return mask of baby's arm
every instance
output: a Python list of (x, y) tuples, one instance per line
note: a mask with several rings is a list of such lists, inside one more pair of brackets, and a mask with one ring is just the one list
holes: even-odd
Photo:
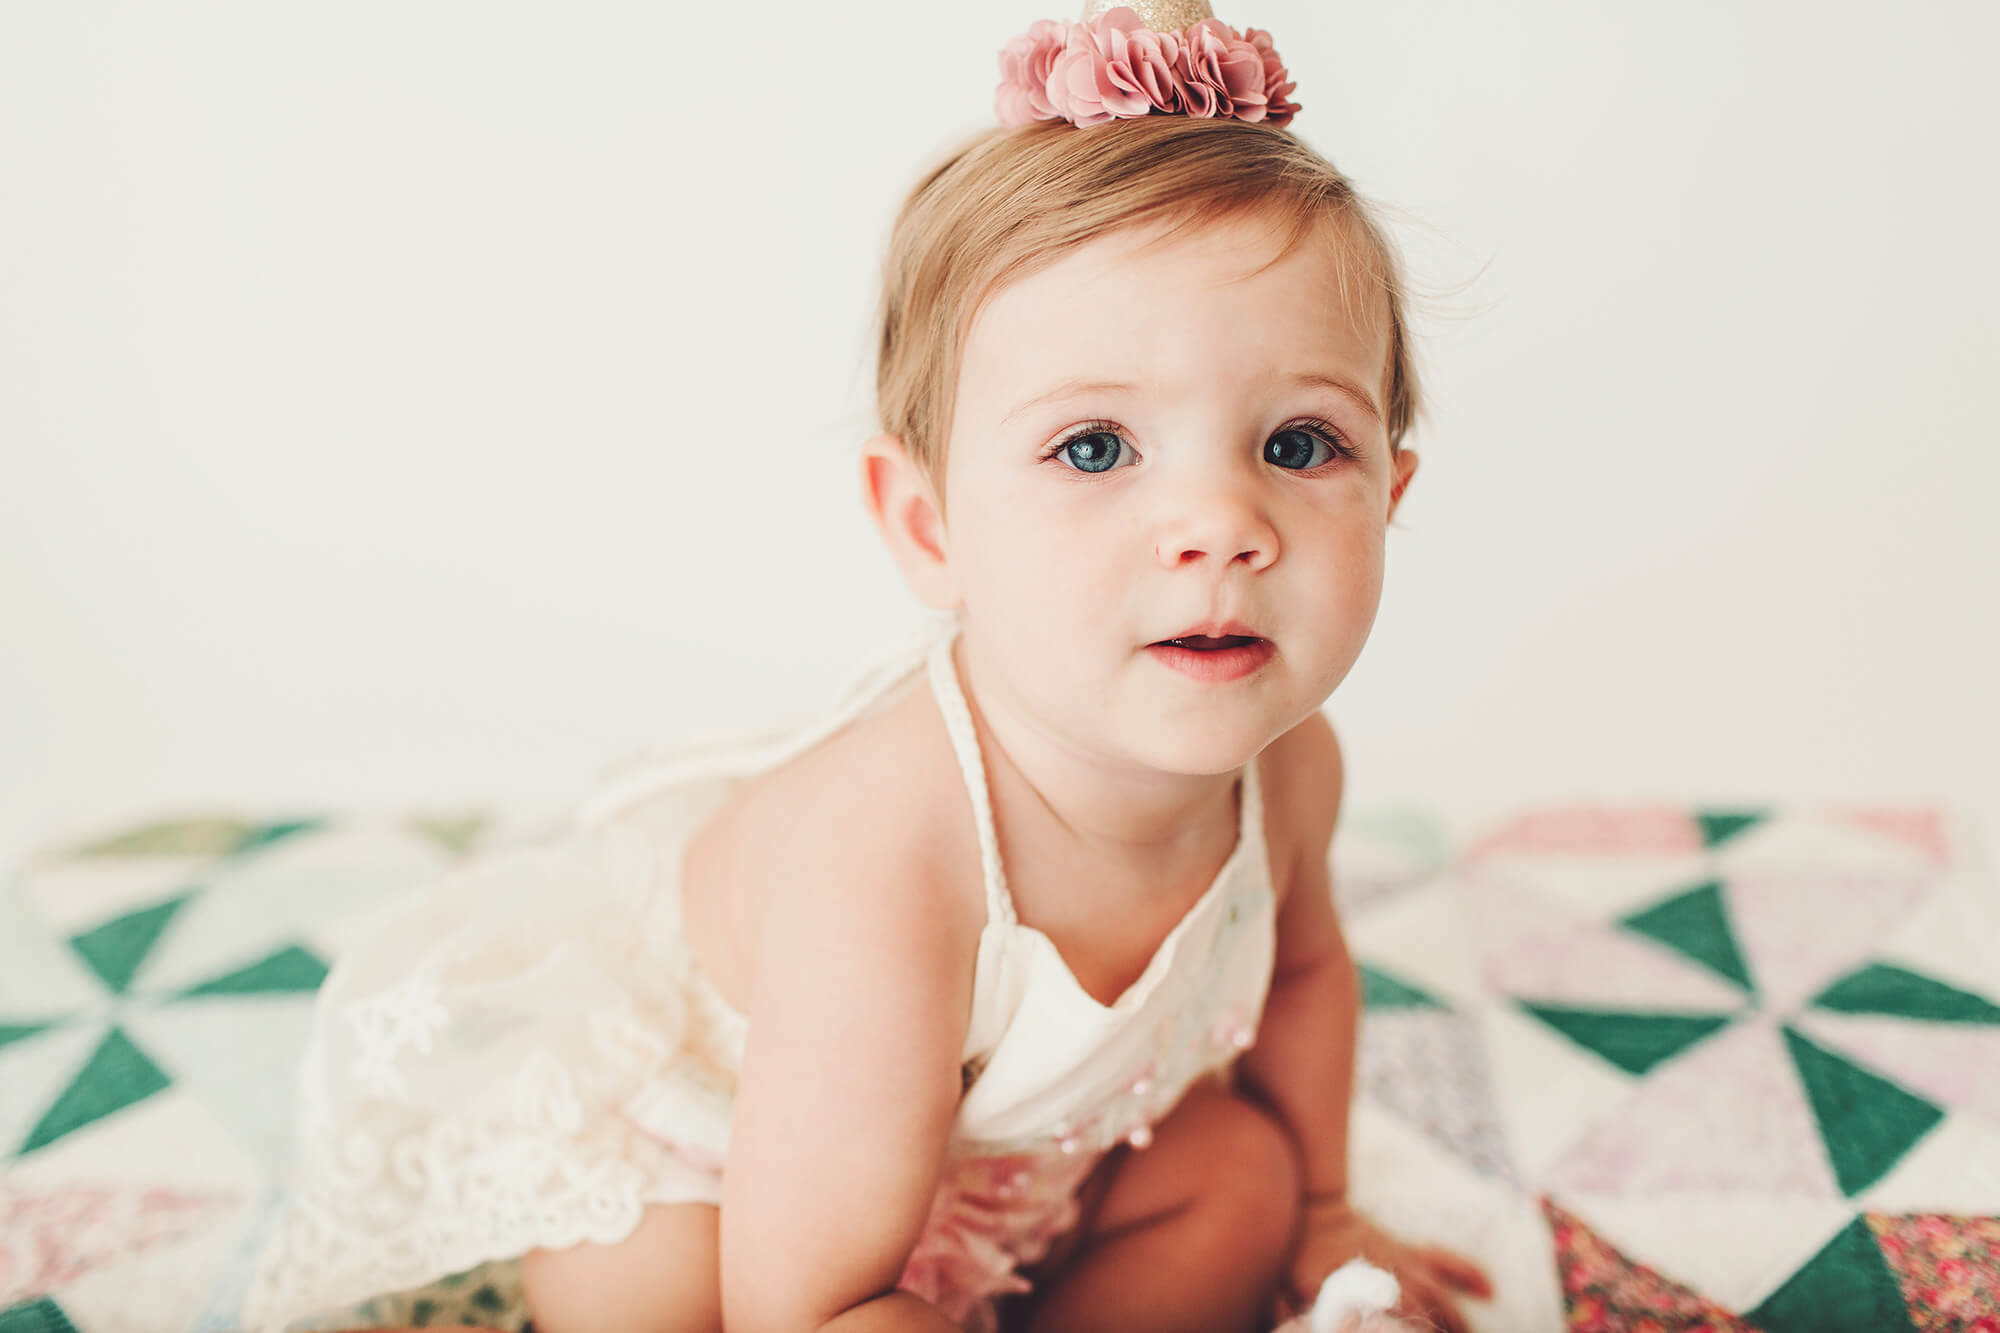
[(1347, 1133), (1360, 1005), (1359, 978), (1334, 912), (1328, 860), (1343, 782), (1342, 757), (1334, 732), (1324, 713), (1317, 711), (1281, 739), (1266, 789), (1284, 802), (1292, 832), (1290, 860), (1277, 870), (1284, 895), (1277, 920), (1273, 974), (1255, 1044), (1240, 1060), (1238, 1071), (1253, 1093), (1287, 1123), (1303, 1155), (1302, 1189), (1307, 1196), (1344, 1197), (1347, 1185)]
[[(734, 1112), (720, 1223), (721, 1290), (726, 1327), (733, 1332), (955, 1328), (935, 1307), (896, 1285), (927, 1219), (961, 1089), (959, 1061), (969, 1019), (977, 934), (938, 873), (911, 851), (897, 851), (855, 831), (883, 826), (880, 810), (821, 808), (780, 883), (771, 885), (760, 927), (749, 1028)], [(854, 797), (880, 800), (863, 784)]]
[(1357, 1256), (1391, 1270), (1402, 1288), (1398, 1312), (1419, 1315), (1451, 1333), (1463, 1333), (1466, 1325), (1451, 1292), (1490, 1297), (1491, 1285), (1481, 1269), (1462, 1256), (1435, 1246), (1410, 1245), (1387, 1233), (1353, 1208), (1347, 1196), (1347, 1139), (1361, 1001), (1359, 978), (1334, 912), (1328, 861), (1343, 779), (1341, 754), (1329, 722), (1317, 712), (1279, 742), (1286, 750), (1270, 788), (1283, 791), (1296, 837), (1276, 926), (1278, 939), (1273, 978), (1255, 1043), (1238, 1068), (1252, 1095), (1268, 1104), (1291, 1129), (1302, 1155), (1303, 1224), (1297, 1249), (1288, 1262), (1289, 1305), (1309, 1305), (1328, 1274)]

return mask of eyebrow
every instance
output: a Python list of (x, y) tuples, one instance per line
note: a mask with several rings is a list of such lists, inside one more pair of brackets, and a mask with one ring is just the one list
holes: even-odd
[[(1140, 387), (1131, 383), (1088, 379), (1079, 377), (1060, 383), (1049, 390), (1017, 405), (1002, 418), (1002, 424), (1037, 406), (1060, 399), (1091, 392), (1130, 392)], [(1294, 385), (1329, 388), (1350, 398), (1379, 424), (1383, 421), (1381, 411), (1371, 396), (1346, 378), (1314, 372), (1301, 372), (1288, 377), (1287, 382)]]

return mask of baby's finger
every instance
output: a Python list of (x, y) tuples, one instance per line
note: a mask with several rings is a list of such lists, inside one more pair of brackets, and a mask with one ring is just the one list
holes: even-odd
[(1452, 1251), (1437, 1247), (1423, 1247), (1416, 1254), (1445, 1284), (1482, 1299), (1489, 1299), (1493, 1293), (1491, 1283), (1484, 1271), (1467, 1258)]
[(1428, 1281), (1413, 1273), (1402, 1279), (1402, 1299), (1396, 1302), (1395, 1315), (1423, 1333), (1469, 1333), (1464, 1320), (1452, 1306), (1449, 1299)]
[(1404, 1302), (1430, 1327), (1445, 1333), (1470, 1333), (1469, 1327), (1453, 1302), (1439, 1288), (1420, 1278), (1414, 1278), (1405, 1285)]

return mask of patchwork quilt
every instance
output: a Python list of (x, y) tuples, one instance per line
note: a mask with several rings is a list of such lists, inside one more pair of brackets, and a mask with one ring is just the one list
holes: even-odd
[[(1625, 803), (1545, 805), (1466, 820), (1408, 807), (1349, 808), (1332, 852), (1335, 890), (1366, 998), (1350, 1137), (1357, 1199), (1393, 1229), (1469, 1252), (1496, 1278), (1495, 1300), (1464, 1305), (1476, 1330), (2000, 1331), (2000, 896), (1970, 820), (1957, 810), (1784, 804), (1731, 810)], [(31, 855), (0, 883), (0, 1333), (223, 1333), (234, 1328), (247, 1274), (284, 1187), (295, 1066), (326, 969), (373, 914), (467, 854), (531, 832), (476, 813), (157, 821)], [(341, 1326), (468, 1323), (517, 1332), (525, 1322), (515, 1264), (500, 1262), (356, 1307)]]

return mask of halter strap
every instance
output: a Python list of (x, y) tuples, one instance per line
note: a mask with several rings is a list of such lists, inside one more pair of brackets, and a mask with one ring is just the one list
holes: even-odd
[[(978, 835), (989, 920), (1013, 924), (1018, 921), (998, 846), (982, 752), (950, 651), (963, 623), (955, 620), (941, 632), (929, 651), (926, 666), (971, 799)], [(1259, 764), (1254, 758), (1242, 768), (1240, 779), (1237, 846), (1245, 857), (1258, 850), (1249, 844), (1263, 836)]]
[(998, 847), (981, 749), (951, 654), (963, 623), (955, 621), (934, 643), (928, 655), (929, 675), (972, 803), (979, 841), (989, 922), (1013, 924), (1017, 921)]

